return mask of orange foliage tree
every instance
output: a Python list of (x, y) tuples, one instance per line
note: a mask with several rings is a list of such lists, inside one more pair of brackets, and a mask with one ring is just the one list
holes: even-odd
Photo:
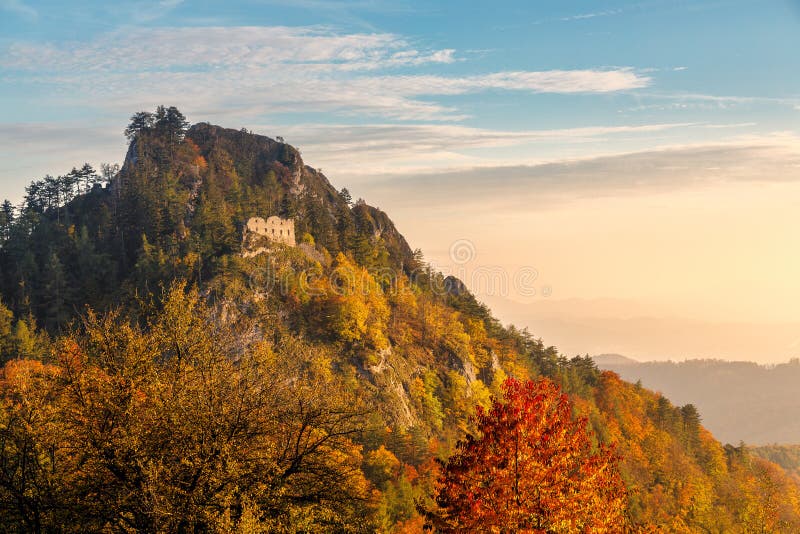
[(626, 489), (617, 469), (617, 459), (609, 447), (594, 449), (586, 429), (586, 418), (573, 418), (571, 403), (556, 384), (546, 379), (523, 382), (510, 378), (503, 383), (503, 399), (493, 399), (490, 410), (477, 409), (476, 422), (481, 437), (469, 436), (458, 444), (457, 451), (442, 467), (435, 498), (438, 510), (425, 512), (428, 527), (440, 532), (567, 532), (620, 531), (625, 528)]

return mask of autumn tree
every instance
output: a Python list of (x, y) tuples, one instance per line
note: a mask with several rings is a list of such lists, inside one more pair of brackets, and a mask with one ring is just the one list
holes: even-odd
[(549, 533), (619, 531), (625, 526), (626, 490), (617, 468), (617, 460), (611, 449), (604, 447), (594, 450), (586, 429), (587, 419), (573, 417), (571, 403), (556, 384), (546, 379), (523, 382), (510, 378), (503, 383), (503, 399), (494, 399), (489, 411), (477, 407), (476, 420), (479, 436), (469, 436), (458, 444), (457, 450), (442, 467), (435, 500), (439, 510), (427, 511), (427, 527), (440, 532), (530, 532)]
[(280, 347), (258, 339), (251, 324), (240, 317), (235, 325), (226, 323), (201, 301), (197, 291), (185, 292), (179, 283), (164, 295), (162, 310), (146, 317), (144, 328), (121, 319), (118, 314), (86, 317), (83, 329), (58, 341), (53, 364), (16, 359), (0, 370), (0, 514), (3, 531), (64, 531), (63, 525), (81, 526), (67, 531), (213, 532), (254, 531), (245, 525), (256, 523), (266, 532), (327, 530), (347, 532), (370, 531), (366, 512), (371, 490), (361, 471), (362, 457), (354, 439), (361, 433), (359, 402), (333, 381), (328, 360), (313, 348), (293, 339), (282, 339)]
[(330, 329), (339, 340), (364, 348), (380, 350), (388, 347), (388, 340), (385, 333), (390, 311), (382, 290), (370, 273), (343, 254), (338, 254), (331, 275), (318, 279), (310, 289), (314, 296), (312, 305), (321, 320), (321, 330)]

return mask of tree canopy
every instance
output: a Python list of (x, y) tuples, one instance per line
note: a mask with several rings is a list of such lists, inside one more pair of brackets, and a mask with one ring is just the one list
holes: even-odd
[(546, 379), (521, 381), (509, 377), (502, 385), (503, 399), (494, 399), (488, 411), (479, 407), (475, 416), (479, 436), (469, 436), (457, 445), (457, 450), (443, 466), (436, 497), (437, 510), (428, 514), (429, 524), (439, 532), (516, 532), (555, 533), (620, 531), (624, 529), (627, 498), (625, 486), (620, 475), (616, 458), (610, 448), (602, 447), (595, 452), (586, 429), (587, 419), (573, 417), (571, 403), (556, 384)]
[(367, 522), (359, 511), (369, 504), (368, 484), (360, 471), (361, 455), (354, 441), (361, 431), (362, 412), (356, 399), (336, 384), (324, 370), (324, 357), (299, 343), (285, 342), (280, 349), (262, 341), (245, 342), (251, 324), (227, 325), (202, 303), (197, 293), (176, 285), (166, 294), (163, 309), (148, 317), (144, 329), (127, 324), (116, 315), (88, 316), (83, 333), (64, 337), (56, 347), (57, 361), (48, 364), (27, 360), (10, 362), (0, 374), (0, 513), (3, 527), (33, 532), (50, 531), (72, 525), (67, 531), (101, 531), (108, 527), (116, 531), (229, 531), (247, 521), (256, 521), (264, 531), (292, 523), (323, 524), (345, 531), (362, 531)]

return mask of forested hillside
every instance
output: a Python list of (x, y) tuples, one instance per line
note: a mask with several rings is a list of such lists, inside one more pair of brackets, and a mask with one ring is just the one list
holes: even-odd
[(800, 445), (782, 445), (775, 444), (751, 447), (751, 450), (754, 455), (779, 465), (791, 475), (796, 481), (800, 482)]
[[(96, 173), (90, 166), (31, 183), (22, 207), (5, 203), (2, 216), (0, 347), (5, 366), (0, 377), (0, 519), (4, 531), (420, 532), (425, 521), (443, 531), (465, 529), (457, 514), (447, 515), (449, 481), (459, 480), (447, 459), (492, 436), (492, 419), (506, 412), (492, 398), (515, 402), (515, 380), (548, 378), (530, 386), (527, 419), (561, 388), (570, 399), (557, 402), (560, 427), (580, 455), (620, 471), (605, 478), (614, 489), (613, 531), (718, 532), (796, 532), (800, 527), (800, 490), (779, 466), (751, 455), (747, 449), (721, 445), (701, 424), (701, 416), (692, 405), (677, 406), (661, 395), (599, 370), (590, 358), (566, 358), (527, 331), (502, 326), (457, 280), (444, 278), (411, 249), (386, 214), (333, 188), (321, 172), (305, 165), (298, 150), (278, 140), (201, 123), (189, 128), (177, 108), (160, 108), (154, 113), (136, 113), (126, 131), (130, 144), (123, 166)], [(249, 216), (293, 218), (299, 246), (270, 245), (267, 253), (243, 257), (242, 231)], [(556, 517), (551, 510), (536, 511), (539, 532), (574, 532), (575, 518)], [(552, 469), (542, 483), (556, 488), (575, 474)], [(582, 478), (573, 487), (604, 494)]]

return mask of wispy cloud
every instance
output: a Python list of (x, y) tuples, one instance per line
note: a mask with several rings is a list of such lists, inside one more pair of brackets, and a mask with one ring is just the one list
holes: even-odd
[(777, 97), (757, 96), (723, 95), (678, 92), (672, 93), (662, 93), (647, 91), (638, 91), (635, 96), (643, 103), (630, 108), (631, 111), (656, 110), (717, 109), (729, 109), (741, 106), (762, 105), (771, 105), (783, 107), (796, 108), (800, 107), (800, 97)]
[(628, 12), (655, 6), (664, 2), (664, 0), (653, 0), (645, 2), (639, 2), (608, 9), (602, 9), (591, 11), (575, 12), (558, 16), (535, 20), (532, 24), (537, 25), (550, 23), (583, 21), (598, 18), (622, 15)]
[(450, 79), (438, 77), (414, 77), (412, 82), (432, 92), (429, 94), (444, 94), (437, 91), (450, 91), (455, 94), (484, 89), (499, 89), (528, 91), (540, 93), (602, 93), (628, 90), (646, 87), (650, 84), (651, 79), (636, 72), (629, 68), (618, 68), (616, 69), (564, 70), (503, 72), (484, 75)]
[(556, 22), (577, 22), (606, 17), (640, 13), (669, 12), (685, 10), (690, 11), (696, 11), (712, 9), (720, 7), (726, 3), (714, 0), (707, 2), (677, 2), (673, 0), (646, 0), (631, 3), (612, 8), (579, 12), (535, 20), (533, 24), (538, 25)]
[(182, 103), (186, 109), (206, 115), (220, 109), (253, 116), (274, 111), (333, 112), (347, 115), (366, 114), (406, 120), (461, 120), (466, 115), (429, 97), (475, 93), (488, 90), (526, 91), (533, 93), (604, 93), (648, 87), (652, 80), (630, 68), (499, 72), (465, 76), (425, 75), (414, 74), (414, 69), (426, 65), (447, 65), (459, 60), (454, 49), (423, 49), (392, 33), (339, 33), (324, 27), (219, 27), (140, 29), (106, 35), (91, 42), (66, 45), (15, 43), (0, 58), (0, 66), (16, 70), (18, 79), (31, 83), (57, 85), (66, 96), (70, 89), (83, 100), (88, 93), (97, 104), (116, 109), (167, 101)]
[(8, 12), (26, 19), (32, 20), (38, 18), (38, 11), (20, 0), (0, 0), (0, 10)]
[[(645, 138), (669, 131), (681, 132), (688, 128), (704, 128), (703, 124), (673, 123), (536, 130), (496, 130), (453, 124), (359, 124), (343, 125), (327, 124), (257, 125), (244, 123), (252, 130), (273, 137), (283, 135), (289, 142), (302, 149), (308, 164), (321, 167), (338, 183), (354, 185), (388, 173), (403, 173), (407, 176), (457, 168), (470, 173), (478, 167), (495, 168), (507, 158), (496, 151), (520, 147), (527, 155), (538, 146), (540, 152), (548, 152), (553, 145), (578, 147), (588, 144), (594, 147), (610, 145), (628, 136)], [(14, 197), (28, 180), (46, 173), (58, 173), (83, 162), (119, 161), (124, 156), (125, 144), (121, 131), (122, 125), (114, 123), (91, 126), (78, 124), (42, 123), (17, 123), (0, 126), (0, 184), (6, 188), (5, 194)], [(353, 165), (354, 158), (358, 160), (358, 165)]]
[[(386, 198), (390, 190), (395, 192), (392, 197), (395, 204), (409, 203), (421, 207), (466, 206), (489, 209), (529, 210), (532, 204), (554, 206), (578, 198), (605, 197), (664, 192), (695, 187), (704, 187), (727, 182), (800, 182), (800, 138), (788, 134), (743, 140), (738, 143), (690, 146), (530, 165), (502, 166), (487, 166), (421, 173), (396, 173), (364, 183), (362, 190), (372, 198)], [(425, 190), (424, 196), (414, 194), (398, 195), (397, 190), (410, 191)]]
[[(332, 176), (356, 180), (360, 177), (369, 178), (377, 174), (396, 172), (425, 172), (439, 168), (468, 167), (474, 165), (497, 165), (507, 156), (493, 154), (497, 149), (520, 148), (528, 155), (526, 162), (533, 160), (532, 149), (537, 146), (548, 147), (557, 144), (563, 147), (590, 143), (595, 146), (627, 136), (648, 136), (671, 130), (679, 130), (696, 125), (689, 123), (666, 123), (660, 124), (617, 126), (601, 126), (559, 129), (510, 131), (479, 128), (452, 124), (388, 124), (354, 125), (306, 124), (283, 127), (254, 126), (255, 131), (273, 136), (282, 135), (290, 142), (304, 148), (309, 164), (319, 165), (332, 172)], [(359, 160), (359, 166), (351, 165), (355, 157)]]
[(752, 127), (758, 124), (754, 122), (745, 122), (743, 123), (717, 124), (704, 124), (703, 127), (710, 129), (735, 129)]
[(590, 19), (599, 17), (603, 17), (617, 15), (623, 13), (624, 9), (612, 9), (593, 12), (581, 13), (579, 14), (562, 17), (558, 20), (563, 21), (570, 21)]
[[(78, 68), (94, 71), (125, 71), (150, 72), (157, 69), (223, 68), (272, 66), (280, 64), (315, 64), (332, 67), (367, 68), (389, 65), (402, 65), (405, 61), (417, 63), (420, 52), (412, 48), (402, 39), (392, 34), (338, 34), (323, 27), (204, 27), (200, 28), (177, 28), (131, 29), (104, 35), (89, 43), (75, 43), (64, 45), (20, 43), (10, 46), (7, 55), (1, 62), (3, 66), (31, 70), (47, 69), (65, 72)], [(406, 54), (397, 58), (399, 52)]]

